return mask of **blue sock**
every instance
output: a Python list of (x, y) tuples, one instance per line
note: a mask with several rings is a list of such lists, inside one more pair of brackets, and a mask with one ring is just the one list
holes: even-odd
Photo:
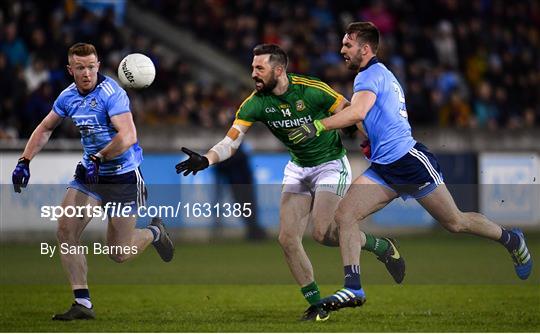
[(348, 266), (344, 266), (344, 272), (345, 276), (344, 281), (344, 287), (350, 289), (357, 290), (361, 289), (360, 276), (360, 269), (359, 265), (346, 265)]
[(77, 303), (84, 306), (88, 308), (92, 308), (92, 304), (90, 298), (89, 289), (75, 289), (73, 291), (76, 303)]
[(520, 243), (520, 239), (518, 235), (512, 231), (508, 231), (503, 228), (502, 229), (502, 233), (501, 237), (498, 241), (504, 246), (508, 249), (507, 250), (511, 252), (519, 247)]

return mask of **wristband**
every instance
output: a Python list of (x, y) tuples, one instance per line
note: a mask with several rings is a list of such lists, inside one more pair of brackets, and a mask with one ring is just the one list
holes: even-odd
[(316, 136), (318, 136), (324, 131), (326, 131), (326, 127), (324, 126), (320, 120), (315, 120), (314, 123), (313, 123), (317, 131), (316, 134)]
[(101, 163), (105, 162), (102, 154), (98, 152), (98, 153), (89, 155), (89, 159), (94, 162)]
[(18, 163), (23, 163), (27, 165), (29, 165), (30, 161), (30, 159), (27, 159), (27, 158), (23, 156), (24, 157), (20, 157), (18, 160)]

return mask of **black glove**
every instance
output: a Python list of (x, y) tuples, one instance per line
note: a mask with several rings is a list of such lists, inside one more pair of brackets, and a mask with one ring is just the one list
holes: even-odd
[(308, 140), (318, 136), (323, 132), (327, 130), (326, 129), (320, 120), (316, 120), (312, 123), (308, 123), (295, 128), (290, 129), (288, 135), (288, 139), (294, 143), (292, 144), (298, 144), (306, 142)]
[(99, 181), (99, 171), (101, 160), (100, 158), (93, 154), (89, 154), (90, 163), (86, 170), (85, 180), (86, 184), (97, 184)]
[(21, 193), (21, 188), (25, 188), (29, 182), (30, 174), (29, 166), (30, 160), (22, 156), (18, 161), (18, 162), (12, 174), (12, 181), (14, 188), (14, 192)]
[(209, 160), (204, 156), (190, 150), (182, 146), (182, 151), (190, 157), (188, 159), (181, 162), (176, 165), (176, 173), (179, 174), (183, 172), (183, 175), (186, 176), (192, 173), (196, 175), (198, 171), (205, 169), (209, 166)]

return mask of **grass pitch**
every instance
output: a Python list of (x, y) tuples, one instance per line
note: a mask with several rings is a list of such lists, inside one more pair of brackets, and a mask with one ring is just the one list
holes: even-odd
[[(133, 261), (123, 264), (115, 264), (104, 256), (88, 256), (90, 290), (98, 318), (93, 321), (62, 323), (49, 320), (53, 313), (63, 311), (70, 305), (72, 298), (57, 255), (51, 259), (39, 254), (39, 242), (24, 245), (2, 244), (0, 250), (0, 332), (46, 331), (51, 332), (263, 332), (463, 332), (540, 332), (540, 271), (537, 265), (528, 281), (521, 281), (514, 274), (510, 258), (502, 247), (492, 242), (471, 237), (437, 233), (437, 235), (399, 238), (400, 249), (407, 261), (407, 274), (403, 285), (395, 285), (380, 262), (371, 254), (362, 254), (362, 281), (368, 300), (364, 306), (332, 313), (330, 319), (323, 323), (302, 323), (297, 320), (307, 306), (291, 276), (276, 240), (258, 244), (245, 243), (179, 244), (173, 262), (167, 264), (160, 261), (154, 250), (150, 249)], [(324, 295), (332, 293), (342, 283), (342, 267), (338, 249), (331, 249), (306, 241), (306, 248), (312, 260), (317, 280)], [(527, 234), (529, 246), (534, 259), (540, 254), (540, 234)]]

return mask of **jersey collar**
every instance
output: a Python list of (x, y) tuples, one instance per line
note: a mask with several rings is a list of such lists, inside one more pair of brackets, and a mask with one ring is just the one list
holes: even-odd
[(86, 96), (93, 92), (98, 86), (98, 85), (102, 83), (106, 78), (105, 76), (98, 72), (97, 75), (97, 81), (95, 86), (92, 90), (87, 93), (84, 94), (82, 93), (77, 89), (77, 92), (82, 96)]
[(364, 71), (365, 70), (370, 67), (370, 66), (379, 62), (376, 56), (373, 56), (370, 60), (366, 65), (366, 66), (360, 68), (359, 71), (360, 72)]

